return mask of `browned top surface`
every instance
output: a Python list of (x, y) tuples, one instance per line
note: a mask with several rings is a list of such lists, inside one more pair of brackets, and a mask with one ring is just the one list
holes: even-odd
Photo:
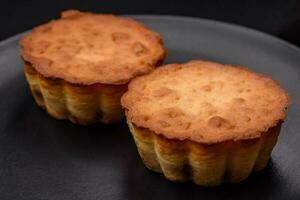
[(258, 137), (279, 122), (284, 120), (289, 100), (287, 93), (274, 81), (270, 78), (244, 68), (203, 61), (194, 61), (184, 64), (173, 64), (160, 67), (150, 74), (134, 79), (129, 85), (129, 89), (123, 96), (121, 100), (123, 106), (126, 110), (127, 117), (137, 126), (147, 128), (158, 134), (162, 134), (169, 138), (184, 139), (189, 139), (197, 142), (210, 143), (214, 143), (229, 140), (236, 140), (254, 138)]
[(101, 14), (84, 13), (73, 10), (63, 12), (61, 18), (37, 27), (20, 41), (21, 49), (21, 54), (25, 61), (30, 62), (39, 73), (47, 77), (60, 78), (72, 83), (85, 84), (101, 83), (108, 84), (123, 84), (129, 81), (133, 77), (150, 72), (165, 56), (165, 51), (163, 47), (162, 42), (158, 34), (147, 29), (142, 24), (127, 18)]

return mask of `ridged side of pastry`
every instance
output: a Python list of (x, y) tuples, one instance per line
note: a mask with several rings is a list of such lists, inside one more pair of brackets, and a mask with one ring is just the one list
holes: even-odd
[(25, 75), (30, 87), (33, 96), (37, 104), (44, 109), (53, 117), (59, 119), (68, 119), (74, 123), (84, 125), (97, 122), (108, 123), (119, 121), (123, 118), (124, 114), (120, 104), (120, 98), (127, 88), (127, 85), (106, 85), (102, 84), (84, 85), (77, 85), (68, 83), (61, 79), (52, 79), (44, 77), (37, 72), (27, 61), (24, 66)]
[(235, 141), (229, 141), (213, 144), (202, 144), (187, 140), (183, 140), (169, 139), (161, 135), (155, 133), (148, 129), (138, 127), (129, 121), (128, 124), (135, 141), (139, 154), (148, 169), (158, 172), (163, 173), (166, 178), (172, 181), (178, 181), (180, 182), (190, 180), (199, 185), (206, 186), (216, 186), (226, 182), (234, 183), (239, 182), (247, 178), (251, 172), (262, 170), (267, 164), (271, 154), (272, 150), (276, 143), (281, 127), (281, 123), (270, 129), (259, 138)]

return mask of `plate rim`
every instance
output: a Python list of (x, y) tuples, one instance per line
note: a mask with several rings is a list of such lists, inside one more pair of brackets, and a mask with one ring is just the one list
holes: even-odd
[[(246, 34), (264, 38), (270, 39), (279, 44), (291, 49), (296, 52), (300, 54), (300, 47), (299, 47), (294, 44), (290, 42), (273, 35), (270, 34), (256, 29), (241, 25), (229, 22), (227, 22), (211, 19), (196, 17), (189, 16), (171, 15), (165, 15), (161, 14), (157, 15), (147, 14), (127, 14), (123, 15), (119, 15), (121, 16), (139, 19), (164, 19), (168, 20), (187, 21), (199, 23), (210, 24), (214, 24), (218, 26), (232, 30), (238, 30)], [(32, 30), (27, 30), (25, 31), (17, 34), (0, 41), (0, 48), (1, 48), (6, 45), (13, 41), (21, 39), (19, 38)]]

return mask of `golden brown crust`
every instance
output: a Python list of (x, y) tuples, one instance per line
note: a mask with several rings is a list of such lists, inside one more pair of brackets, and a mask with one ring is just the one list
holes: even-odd
[(211, 62), (203, 61), (193, 61), (185, 64), (174, 64), (163, 66), (157, 69), (152, 73), (135, 79), (129, 84), (128, 91), (122, 96), (121, 101), (123, 107), (125, 108), (127, 117), (138, 127), (148, 128), (158, 134), (162, 134), (168, 138), (174, 138), (182, 140), (187, 139), (202, 143), (217, 143), (222, 141), (247, 139), (259, 137), (270, 128), (275, 126), (280, 122), (284, 120), (289, 100), (287, 93), (273, 80), (263, 75), (252, 72), (246, 68), (229, 66)]
[(165, 56), (165, 50), (163, 46), (162, 41), (158, 34), (149, 30), (140, 23), (127, 18), (101, 14), (85, 13), (73, 10), (62, 12), (62, 16), (59, 20), (54, 20), (33, 29), (31, 33), (21, 39), (20, 43), (21, 47), (21, 54), (24, 60), (32, 63), (37, 71), (46, 77), (60, 78), (72, 83), (87, 85), (96, 83), (111, 84), (122, 84), (126, 83), (132, 78), (136, 76), (148, 73), (155, 67), (162, 62)]

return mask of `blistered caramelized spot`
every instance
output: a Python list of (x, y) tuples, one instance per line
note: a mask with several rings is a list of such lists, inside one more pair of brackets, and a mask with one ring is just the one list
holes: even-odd
[[(162, 42), (158, 34), (148, 29), (142, 24), (132, 19), (105, 14), (96, 14), (74, 10), (70, 10), (62, 13), (61, 19), (51, 21), (34, 29), (27, 35), (20, 40), (22, 58), (26, 61), (30, 62), (39, 73), (47, 77), (63, 79), (68, 82), (78, 84), (89, 85), (97, 83), (117, 85), (126, 84), (134, 77), (148, 73), (153, 69), (159, 65), (165, 56), (165, 50)], [(47, 59), (53, 61), (53, 66), (51, 70), (41, 64), (43, 59)], [(81, 67), (71, 67), (75, 65), (80, 64)], [(67, 63), (71, 66), (66, 69)], [(95, 73), (95, 71), (101, 71), (101, 73)], [(95, 70), (96, 66), (100, 70)]]
[(160, 119), (159, 123), (163, 128), (167, 128), (171, 126), (170, 124), (165, 121), (161, 120)]
[(194, 73), (198, 76), (202, 76), (203, 74), (202, 70), (200, 69), (196, 71), (198, 72)]
[(169, 108), (168, 108), (163, 111), (166, 113), (168, 118), (176, 118), (182, 116), (184, 116), (184, 113), (180, 108), (175, 107)]
[(66, 40), (64, 39), (66, 38), (58, 38), (57, 41), (57, 43), (62, 44), (64, 44)]
[(143, 85), (142, 88), (143, 92), (145, 89), (146, 91), (147, 85)]
[(55, 51), (56, 50), (58, 51), (62, 49), (62, 46), (60, 45), (56, 45), (55, 47)]
[(261, 110), (262, 114), (267, 115), (271, 113), (271, 110), (270, 110), (266, 108), (262, 108)]
[(136, 56), (141, 56), (139, 55), (145, 54), (149, 51), (145, 45), (140, 42), (135, 42), (132, 47), (132, 49), (134, 53)]
[(95, 37), (98, 37), (99, 35), (103, 35), (101, 34), (103, 33), (98, 30), (94, 30), (90, 33)]
[(144, 121), (148, 121), (149, 120), (149, 116), (145, 115), (143, 118)]
[(115, 42), (121, 42), (126, 41), (130, 38), (129, 34), (121, 32), (115, 32), (113, 33), (112, 34), (112, 40)]
[[(187, 139), (202, 143), (216, 143), (231, 140), (240, 140), (259, 137), (269, 128), (276, 126), (278, 122), (283, 121), (286, 115), (286, 108), (288, 105), (288, 97), (286, 93), (268, 77), (244, 69), (216, 63), (203, 61), (196, 61), (185, 64), (173, 64), (162, 66), (157, 69), (148, 75), (136, 79), (129, 84), (128, 94), (135, 94), (133, 98), (126, 98), (122, 101), (122, 105), (128, 109), (127, 116), (134, 119), (134, 117), (142, 118), (143, 115), (151, 113), (151, 118), (145, 123), (135, 120), (131, 121), (139, 126), (147, 128), (159, 134), (162, 134), (169, 138), (181, 139), (182, 140)], [(148, 97), (148, 100), (137, 101), (137, 96)], [(141, 90), (143, 85), (147, 85), (147, 90)]]
[(153, 91), (153, 96), (156, 97), (163, 97), (167, 96), (171, 94), (174, 94), (175, 92), (174, 90), (164, 87), (162, 87), (158, 89)]
[(252, 119), (248, 116), (245, 116), (244, 119), (246, 122), (250, 122), (251, 120)]
[(185, 122), (185, 126), (184, 129), (187, 130), (191, 128), (191, 122), (187, 122), (186, 124)]
[(209, 127), (210, 126), (216, 128), (232, 128), (232, 126), (229, 122), (229, 121), (222, 117), (218, 116), (214, 116), (212, 117), (208, 120)]
[(191, 125), (191, 123), (186, 121), (177, 121), (177, 124), (181, 129), (186, 130), (190, 129)]
[(207, 92), (211, 92), (212, 90), (212, 86), (210, 85), (205, 85), (201, 87), (201, 90)]
[(37, 44), (39, 46), (37, 46), (38, 48), (36, 49), (37, 53), (41, 54), (45, 53), (46, 50), (50, 47), (51, 43), (48, 41), (44, 40), (40, 40)]
[(239, 93), (243, 93), (245, 90), (241, 88), (240, 88), (236, 91)]
[(245, 101), (245, 99), (243, 98), (235, 98), (232, 100), (236, 103), (244, 103)]
[(246, 106), (242, 106), (244, 107), (240, 107), (240, 110), (246, 113), (250, 113), (249, 114), (254, 112), (254, 109)]

